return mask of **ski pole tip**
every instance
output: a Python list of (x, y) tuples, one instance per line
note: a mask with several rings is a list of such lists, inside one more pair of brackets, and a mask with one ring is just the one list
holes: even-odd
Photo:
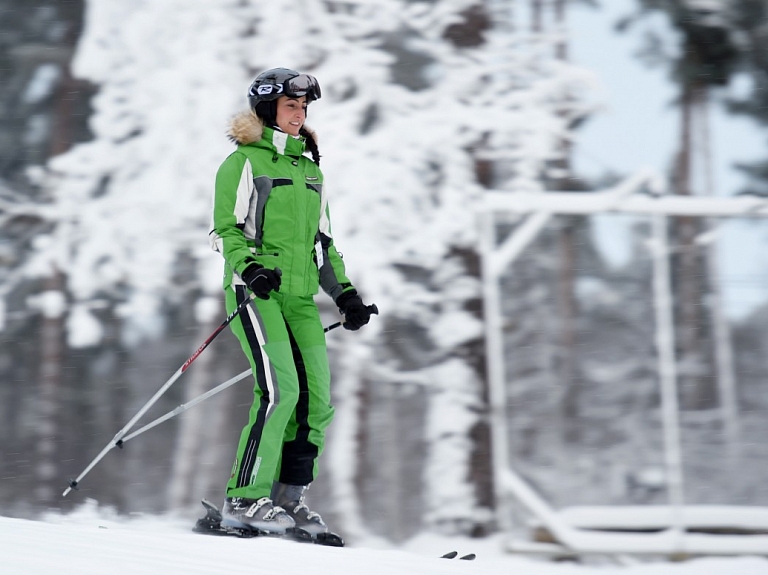
[(79, 490), (78, 484), (78, 480), (70, 479), (69, 481), (69, 485), (65, 490), (62, 495), (62, 497), (66, 497), (72, 490)]

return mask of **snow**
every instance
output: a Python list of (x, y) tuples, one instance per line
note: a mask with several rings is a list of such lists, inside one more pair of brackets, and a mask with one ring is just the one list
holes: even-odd
[(28, 84), (25, 92), (22, 96), (23, 102), (30, 105), (38, 103), (50, 96), (61, 75), (61, 72), (58, 65), (49, 63), (38, 66)]
[(200, 323), (209, 323), (215, 321), (215, 319), (221, 315), (221, 305), (219, 299), (212, 297), (203, 297), (196, 302), (195, 307), (195, 316)]
[[(764, 575), (768, 570), (768, 559), (759, 557), (703, 558), (673, 563), (657, 560), (622, 566), (615, 562), (559, 563), (504, 553), (500, 538), (474, 539), (423, 535), (398, 548), (363, 542), (340, 549), (266, 538), (244, 540), (195, 534), (189, 529), (194, 519), (164, 516), (120, 517), (89, 502), (70, 515), (49, 514), (39, 521), (0, 517), (0, 564), (3, 573), (31, 575), (116, 575), (129, 574), (156, 575), (228, 573), (256, 573), (290, 575), (338, 575), (358, 573), (373, 575), (416, 573), (420, 575), (514, 573), (529, 575), (754, 575)], [(475, 561), (449, 560), (440, 558), (444, 553), (454, 550), (461, 554), (476, 553)]]
[(97, 345), (102, 340), (103, 334), (103, 329), (101, 324), (91, 312), (87, 305), (81, 304), (77, 304), (73, 306), (67, 319), (67, 326), (68, 344), (73, 348), (83, 348)]
[(45, 318), (52, 319), (61, 317), (66, 309), (66, 300), (65, 296), (61, 291), (55, 290), (48, 290), (27, 299), (30, 308), (39, 310)]

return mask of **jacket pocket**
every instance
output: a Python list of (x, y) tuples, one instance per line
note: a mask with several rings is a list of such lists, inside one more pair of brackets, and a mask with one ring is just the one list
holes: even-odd
[(251, 248), (252, 253), (253, 253), (257, 263), (267, 268), (273, 269), (277, 267), (282, 267), (282, 258), (280, 252), (264, 252), (258, 251), (258, 248)]

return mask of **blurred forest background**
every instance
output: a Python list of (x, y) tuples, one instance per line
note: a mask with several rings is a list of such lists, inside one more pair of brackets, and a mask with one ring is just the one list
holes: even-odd
[[(0, 513), (28, 518), (50, 508), (70, 509), (89, 497), (125, 513), (169, 511), (196, 514), (200, 497), (220, 501), (252, 393), (247, 380), (110, 453), (83, 482), (82, 489), (62, 499), (63, 489), (225, 318), (219, 284), (221, 263), (206, 245), (214, 170), (231, 148), (224, 136), (227, 118), (246, 105), (244, 92), (256, 72), (282, 65), (317, 75), (324, 97), (312, 106), (307, 122), (319, 132), (324, 171), (333, 191), (334, 232), (354, 282), (383, 313), (360, 333), (329, 332), (337, 416), (310, 503), (349, 538), (366, 532), (398, 541), (427, 529), (482, 535), (496, 530), (479, 252), (472, 203), (490, 189), (513, 193), (563, 191), (584, 194), (604, 189), (631, 175), (609, 168), (598, 180), (575, 173), (572, 158), (582, 127), (601, 110), (595, 96), (600, 79), (570, 57), (569, 13), (575, 4), (600, 12), (601, 1), (545, 0), (298, 1), (284, 4), (264, 1), (0, 0)], [(595, 233), (595, 217), (559, 216), (509, 269), (502, 281), (510, 454), (514, 467), (553, 505), (666, 502), (667, 496), (654, 331), (648, 220), (625, 219), (629, 260), (618, 267), (607, 262), (601, 242), (620, 241)], [(670, 223), (686, 501), (768, 506), (768, 304), (735, 321), (724, 312), (715, 251), (699, 240), (709, 222), (680, 216)], [(763, 0), (636, 0), (615, 30), (627, 34), (644, 21), (661, 18), (673, 32), (672, 51), (661, 35), (648, 34), (641, 55), (674, 85), (678, 136), (664, 176), (671, 194), (707, 195), (707, 114), (716, 106), (765, 130), (768, 123), (768, 8)], [(226, 330), (150, 412), (158, 416), (248, 368), (235, 339)], [(739, 165), (749, 185), (719, 193), (768, 196), (768, 146), (762, 162)], [(719, 379), (735, 381), (736, 409), (724, 409)], [(724, 365), (713, 335), (725, 321), (730, 357)], [(736, 76), (748, 87), (740, 99), (721, 95)], [(326, 323), (338, 321), (331, 301), (318, 296)], [(513, 221), (498, 228), (500, 238), (516, 227)]]

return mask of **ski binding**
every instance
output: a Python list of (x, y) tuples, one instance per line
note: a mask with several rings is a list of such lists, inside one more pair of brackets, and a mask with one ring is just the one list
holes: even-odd
[(313, 543), (326, 546), (343, 547), (345, 542), (339, 535), (331, 532), (321, 533), (314, 537), (306, 530), (296, 527), (287, 529), (285, 534), (278, 534), (252, 528), (227, 526), (222, 524), (222, 516), (218, 506), (203, 498), (201, 502), (207, 514), (198, 520), (193, 528), (194, 532), (203, 534), (221, 536), (231, 536), (241, 538), (266, 537), (277, 537), (299, 542)]

